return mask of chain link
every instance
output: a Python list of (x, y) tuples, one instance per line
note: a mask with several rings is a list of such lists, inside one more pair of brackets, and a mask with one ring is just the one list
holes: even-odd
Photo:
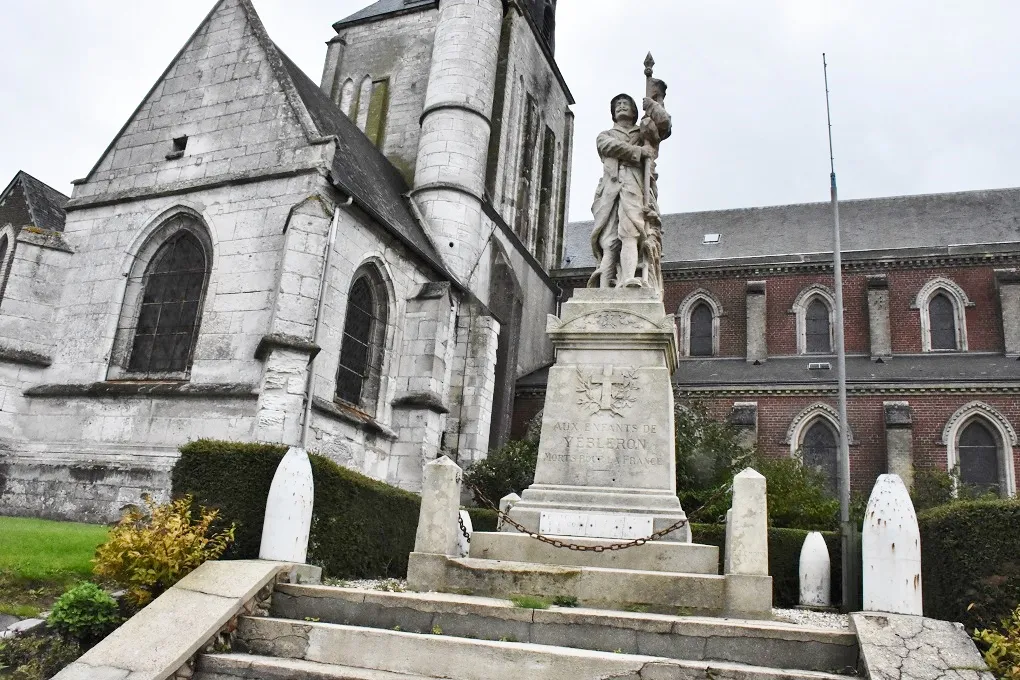
[(458, 512), (458, 520), (460, 531), (469, 545), (471, 541), (471, 536), (466, 527), (463, 519), (463, 515)]
[[(690, 518), (680, 519), (672, 525), (643, 538), (639, 538), (626, 542), (601, 545), (582, 545), (551, 538), (530, 530), (512, 519), (502, 511), (473, 485), (467, 484), (476, 497), (491, 509), (495, 511), (503, 522), (510, 525), (519, 532), (555, 548), (563, 548), (579, 552), (593, 552), (598, 553), (618, 551), (642, 545), (659, 540), (689, 524)], [(719, 497), (729, 492), (732, 487), (728, 486), (722, 488), (718, 491), (703, 504), (702, 509), (708, 507)], [(465, 536), (468, 536), (462, 519), (460, 519), (460, 527)]]

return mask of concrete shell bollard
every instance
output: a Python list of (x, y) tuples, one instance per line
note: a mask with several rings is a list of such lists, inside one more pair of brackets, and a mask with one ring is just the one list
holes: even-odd
[(768, 543), (766, 481), (763, 475), (748, 467), (734, 477), (732, 509), (727, 513), (726, 546), (726, 573), (731, 574), (758, 575), (768, 575)]
[(862, 540), (863, 566), (863, 607), (865, 611), (877, 611), (922, 616), (921, 551), (919, 530), (914, 508), (906, 488), (898, 475), (884, 474), (879, 477), (871, 493), (866, 512)]
[[(503, 515), (507, 515), (516, 504), (521, 501), (521, 497), (515, 493), (510, 493), (499, 500), (499, 509), (502, 514), (497, 518), (497, 531), (504, 531), (504, 524)], [(517, 530), (507, 525), (506, 530), (509, 531), (515, 531)]]
[[(469, 513), (465, 510), (459, 510), (459, 520), (457, 526), (457, 550), (456, 555), (460, 557), (465, 557), (469, 556), (470, 550), (470, 537), (473, 533), (472, 521)], [(464, 530), (466, 530), (468, 537), (465, 537)], [(463, 523), (463, 529), (462, 531), (461, 522)]]
[(314, 486), (310, 461), (305, 450), (297, 447), (291, 447), (280, 463), (275, 473), (267, 499), (259, 559), (302, 563), (306, 562), (314, 497)]
[(810, 532), (805, 540), (800, 555), (799, 571), (800, 585), (800, 605), (807, 607), (831, 607), (831, 565), (827, 546), (820, 532)]
[(462, 469), (448, 458), (443, 456), (425, 465), (424, 471), (421, 506), (415, 544), (415, 553), (421, 553), (452, 556), (457, 554), (458, 535), (460, 535), (458, 519)]

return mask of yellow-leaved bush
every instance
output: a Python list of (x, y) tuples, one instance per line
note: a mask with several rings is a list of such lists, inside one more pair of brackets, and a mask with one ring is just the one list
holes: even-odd
[(217, 510), (200, 507), (197, 518), (192, 517), (192, 497), (189, 495), (165, 504), (157, 504), (149, 496), (144, 497), (146, 509), (130, 509), (111, 531), (108, 540), (97, 548), (94, 560), (94, 575), (111, 580), (127, 590), (127, 599), (136, 606), (142, 607), (206, 561), (219, 558), (233, 540), (235, 526), (211, 534), (212, 528), (219, 514)]
[(988, 629), (978, 630), (973, 634), (979, 645), (983, 648), (985, 661), (995, 676), (1003, 680), (1020, 680), (1020, 606), (1018, 606), (1007, 619), (1003, 620), (1000, 631)]

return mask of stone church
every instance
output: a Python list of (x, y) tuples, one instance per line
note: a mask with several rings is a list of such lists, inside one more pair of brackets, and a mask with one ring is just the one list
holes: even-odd
[[(589, 223), (565, 224), (572, 151), (572, 96), (554, 60), (556, 0), (380, 0), (334, 25), (320, 84), (314, 83), (271, 41), (249, 0), (220, 0), (143, 99), (101, 157), (68, 197), (20, 172), (0, 195), (0, 513), (107, 521), (146, 492), (165, 497), (178, 446), (199, 437), (298, 444), (310, 390), (309, 448), (371, 476), (414, 491), (420, 487), (423, 464), (444, 453), (465, 467), (523, 429), (541, 409), (552, 351), (545, 334), (546, 319), (593, 271)], [(1020, 410), (1020, 189), (844, 202), (843, 209), (852, 483), (862, 493), (883, 471), (958, 470), (963, 481), (1015, 495)], [(826, 203), (664, 216), (664, 265), (666, 309), (676, 314), (682, 356), (675, 384), (679, 399), (699, 399), (770, 456), (799, 456), (834, 480), (836, 430), (830, 218)]]
[(335, 24), (320, 85), (313, 82), (271, 41), (250, 0), (220, 0), (143, 99), (98, 161), (67, 197), (21, 172), (0, 196), (0, 257), (4, 267), (0, 317), (0, 513), (108, 520), (147, 491), (165, 497), (178, 445), (199, 437), (298, 444), (308, 382), (312, 382), (309, 448), (381, 480), (409, 489), (419, 489), (423, 463), (444, 452), (465, 466), (508, 437), (515, 379), (548, 363), (551, 352), (543, 331), (559, 292), (547, 272), (560, 257), (571, 153), (572, 97), (554, 61), (555, 0), (381, 0)]

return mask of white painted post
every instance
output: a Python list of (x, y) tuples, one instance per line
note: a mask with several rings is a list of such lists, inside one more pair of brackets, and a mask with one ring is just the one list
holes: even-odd
[(872, 491), (867, 507), (862, 539), (863, 567), (863, 606), (865, 611), (877, 611), (922, 616), (921, 552), (919, 530), (915, 511), (906, 488), (899, 476), (894, 474), (884, 474), (879, 477)]
[(314, 486), (310, 461), (305, 450), (298, 447), (291, 447), (279, 465), (273, 479), (267, 500), (259, 555), (260, 559), (300, 563), (306, 562), (314, 497)]
[[(497, 531), (502, 531), (504, 523), (503, 519), (503, 515), (507, 515), (516, 504), (521, 501), (521, 497), (515, 493), (510, 493), (499, 500), (499, 509), (502, 514), (497, 518)], [(517, 531), (509, 527), (508, 527), (507, 531)]]
[(421, 553), (452, 556), (457, 554), (457, 538), (460, 533), (458, 519), (462, 469), (444, 455), (425, 465), (423, 480), (422, 498), (414, 552)]
[(459, 522), (463, 522), (463, 526), (469, 536), (473, 535), (473, 530), (472, 521), (469, 513), (465, 510), (459, 510), (459, 521), (457, 525), (457, 556), (461, 557), (465, 557), (469, 556), (470, 550), (470, 541), (468, 537), (465, 537)]
[(728, 523), (726, 533), (727, 540), (726, 555), (727, 574), (758, 575), (768, 575), (768, 543), (766, 481), (763, 475), (748, 467), (734, 477), (732, 509), (727, 514)]
[(808, 607), (831, 607), (831, 565), (827, 546), (820, 532), (810, 532), (805, 540), (800, 555), (799, 571), (800, 583), (800, 605)]

